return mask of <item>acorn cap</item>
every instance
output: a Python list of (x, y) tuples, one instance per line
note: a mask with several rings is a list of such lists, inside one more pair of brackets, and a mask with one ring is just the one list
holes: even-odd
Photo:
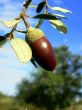
[(29, 29), (27, 31), (26, 37), (26, 41), (29, 41), (27, 42), (32, 43), (41, 38), (45, 36), (44, 35), (43, 31), (37, 28), (29, 27)]

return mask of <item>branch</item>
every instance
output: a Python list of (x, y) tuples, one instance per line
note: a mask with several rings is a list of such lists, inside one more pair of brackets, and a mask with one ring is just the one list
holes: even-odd
[(20, 16), (23, 20), (25, 24), (27, 29), (30, 27), (30, 26), (26, 18), (25, 13), (28, 7), (32, 0), (28, 0), (27, 2), (26, 0), (23, 6), (22, 12), (21, 12)]

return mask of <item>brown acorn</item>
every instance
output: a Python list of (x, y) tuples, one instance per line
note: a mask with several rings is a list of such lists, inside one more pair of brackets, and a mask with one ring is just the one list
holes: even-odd
[(44, 34), (41, 30), (37, 28), (29, 27), (28, 31), (27, 32), (26, 39), (25, 37), (26, 41), (27, 42), (28, 42), (31, 47), (34, 60), (43, 68), (49, 71), (53, 71), (55, 69), (56, 65), (56, 60), (53, 49), (51, 45), (47, 39), (44, 35)]

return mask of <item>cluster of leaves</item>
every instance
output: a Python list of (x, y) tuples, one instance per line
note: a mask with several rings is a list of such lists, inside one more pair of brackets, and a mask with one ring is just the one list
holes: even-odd
[[(22, 14), (18, 14), (20, 15), (16, 18), (12, 20), (8, 21), (7, 20), (3, 20), (0, 22), (4, 23), (2, 24), (9, 28), (11, 28), (11, 32), (4, 35), (5, 36), (0, 36), (0, 47), (1, 47), (8, 41), (10, 41), (12, 47), (20, 61), (20, 62), (25, 63), (29, 61), (30, 59), (31, 61), (32, 55), (32, 51), (28, 44), (29, 43), (27, 43), (23, 40), (19, 38), (16, 38), (15, 34), (14, 36), (14, 31), (21, 32), (19, 33), (24, 33), (26, 37), (26, 32), (28, 31), (24, 30), (26, 31), (21, 31), (16, 29), (18, 24), (23, 20), (23, 21), (25, 20), (21, 17), (19, 17)], [(49, 20), (49, 21), (53, 27), (54, 27), (58, 30), (63, 33), (67, 33), (67, 29), (65, 25), (60, 21), (63, 18), (67, 19), (66, 18), (66, 17), (60, 14), (53, 14), (48, 12), (48, 8), (52, 10), (64, 13), (70, 13), (72, 12), (68, 10), (63, 8), (57, 7), (53, 7), (49, 6), (48, 2), (45, 0), (41, 2), (36, 6), (33, 4), (31, 4), (32, 0), (26, 0), (24, 4), (23, 3), (23, 8), (22, 12), (26, 9), (30, 7), (32, 8), (36, 8), (37, 15), (33, 16), (32, 17), (34, 19), (39, 19), (38, 23), (36, 24), (35, 28), (39, 28), (43, 21), (45, 20)], [(28, 18), (29, 17), (31, 17), (27, 14), (25, 13), (24, 17), (25, 16), (26, 18), (26, 14)], [(28, 21), (26, 19), (24, 23)], [(43, 12), (41, 11), (44, 10)], [(40, 13), (41, 12), (43, 13)]]
[(58, 65), (53, 75), (51, 72), (50, 72), (40, 69), (36, 72), (32, 74), (32, 80), (25, 79), (17, 86), (18, 88), (18, 92), (16, 98), (21, 102), (33, 104), (37, 106), (46, 108), (48, 110), (54, 110), (55, 108), (59, 108), (64, 110), (64, 108), (74, 103), (76, 98), (76, 97), (80, 97), (82, 96), (82, 92), (80, 92), (80, 90), (82, 87), (82, 74), (81, 76), (82, 68), (82, 57), (80, 55), (72, 54), (65, 45), (55, 49), (57, 60), (57, 65)]
[[(30, 17), (34, 19), (34, 18), (38, 19), (49, 20), (52, 26), (54, 27), (62, 33), (64, 33), (64, 34), (68, 32), (67, 29), (67, 28), (60, 20), (64, 18), (65, 19), (67, 19), (67, 17), (61, 14), (55, 14), (48, 12), (48, 8), (55, 11), (65, 13), (72, 13), (72, 12), (66, 9), (59, 7), (53, 7), (49, 6), (47, 2), (46, 1), (46, 0), (38, 4), (38, 6), (32, 5), (34, 4), (30, 5), (29, 6), (29, 7), (36, 8), (36, 12), (41, 14), (38, 14), (34, 16), (29, 16), (27, 13), (27, 17)], [(19, 19), (15, 19), (10, 21), (4, 20), (2, 20), (2, 22), (6, 27), (11, 28), (18, 24), (21, 20)], [(45, 13), (39, 13), (41, 12), (44, 7), (45, 7), (44, 12)], [(29, 0), (31, 3), (32, 0), (31, 1)]]
[[(62, 12), (62, 13), (72, 13), (72, 12), (66, 9), (60, 7), (51, 7), (51, 6), (49, 6), (48, 2), (45, 0), (39, 3), (38, 6), (36, 7), (36, 12), (39, 13), (44, 9), (44, 14), (42, 13), (41, 14), (38, 14), (32, 18), (38, 18), (38, 19), (49, 20), (50, 23), (51, 23), (52, 26), (57, 29), (57, 30), (60, 31), (61, 33), (66, 34), (68, 32), (67, 27), (60, 20), (64, 18), (64, 19), (67, 19), (67, 17), (61, 14), (53, 14), (53, 13), (50, 13), (48, 12), (48, 9), (50, 9), (58, 12)], [(45, 8), (45, 9), (44, 8)]]

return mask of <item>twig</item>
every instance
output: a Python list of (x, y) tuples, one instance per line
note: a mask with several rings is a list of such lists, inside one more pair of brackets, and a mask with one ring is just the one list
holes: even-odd
[(23, 20), (25, 24), (27, 29), (31, 26), (30, 25), (26, 18), (25, 13), (21, 13), (21, 17)]
[(29, 0), (25, 2), (23, 6), (22, 12), (21, 12), (20, 16), (23, 20), (25, 24), (27, 29), (31, 26), (30, 25), (27, 20), (25, 14), (26, 11), (28, 7), (32, 0)]

